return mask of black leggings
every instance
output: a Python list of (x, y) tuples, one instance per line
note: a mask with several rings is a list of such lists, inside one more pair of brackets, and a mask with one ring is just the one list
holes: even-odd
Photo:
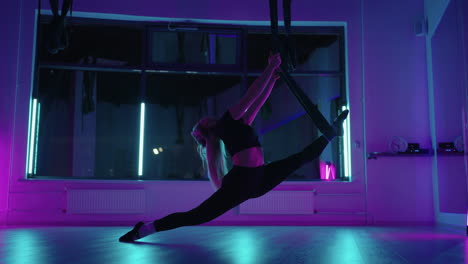
[(198, 206), (190, 211), (174, 213), (153, 222), (157, 231), (163, 231), (185, 226), (197, 225), (208, 222), (220, 216), (234, 207), (249, 199), (259, 197), (267, 193), (287, 178), (293, 172), (298, 169), (306, 163), (315, 159), (320, 155), (327, 145), (328, 141), (322, 136), (314, 141), (301, 152), (294, 154), (284, 159), (277, 161), (256, 168), (234, 166), (223, 179), (222, 187)]

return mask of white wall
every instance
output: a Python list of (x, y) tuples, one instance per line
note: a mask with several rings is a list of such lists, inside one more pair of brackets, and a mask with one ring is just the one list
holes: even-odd
[[(424, 16), (423, 1), (400, 1), (364, 1), (364, 42), (366, 121), (367, 152), (383, 152), (388, 151), (388, 144), (393, 136), (402, 136), (410, 142), (420, 143), (421, 148), (431, 148), (430, 137), (425, 50), (425, 38), (416, 36), (413, 30), (413, 24)], [(431, 222), (433, 214), (432, 202), (431, 157), (380, 157), (376, 160), (368, 160), (369, 213), (375, 222)]]

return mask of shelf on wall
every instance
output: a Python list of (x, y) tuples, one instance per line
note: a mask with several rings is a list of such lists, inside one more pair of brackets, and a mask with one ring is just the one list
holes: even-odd
[(376, 159), (379, 157), (429, 157), (434, 155), (434, 153), (431, 149), (428, 153), (410, 153), (400, 152), (396, 153), (388, 152), (371, 152), (367, 153), (367, 158), (370, 159)]
[[(383, 152), (371, 152), (367, 153), (367, 158), (370, 159), (376, 159), (379, 157), (425, 157), (434, 156), (434, 152), (435, 151), (431, 150), (427, 153), (407, 153), (399, 152), (401, 153)], [(440, 150), (437, 150), (437, 155), (440, 156), (463, 156), (466, 154), (463, 152), (448, 152)]]
[(437, 150), (437, 155), (440, 156), (463, 156), (466, 154), (463, 152), (459, 152), (453, 151), (455, 152), (450, 152), (439, 150)]

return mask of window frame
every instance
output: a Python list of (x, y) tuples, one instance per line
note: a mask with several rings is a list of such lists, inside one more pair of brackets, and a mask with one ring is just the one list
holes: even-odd
[[(247, 91), (247, 78), (261, 75), (261, 71), (247, 70), (247, 35), (251, 33), (258, 33), (267, 34), (271, 29), (267, 26), (235, 25), (192, 23), (173, 23), (173, 27), (177, 27), (176, 32), (194, 32), (191, 28), (196, 27), (198, 32), (217, 34), (235, 34), (237, 38), (236, 59), (237, 63), (232, 65), (212, 64), (184, 64), (162, 63), (153, 63), (151, 59), (152, 33), (157, 32), (171, 32), (170, 27), (171, 23), (165, 22), (128, 21), (72, 17), (68, 22), (73, 25), (99, 26), (122, 25), (142, 30), (142, 47), (140, 65), (126, 66), (93, 65), (81, 63), (68, 63), (39, 61), (39, 56), (34, 57), (38, 69), (57, 69), (85, 71), (130, 72), (140, 74), (140, 84), (139, 89), (141, 102), (145, 102), (146, 86), (146, 75), (150, 73), (185, 74), (190, 71), (194, 74), (230, 75), (241, 75), (243, 89)], [(338, 36), (339, 45), (340, 69), (336, 71), (295, 71), (289, 75), (294, 76), (318, 76), (339, 77), (344, 102), (349, 105), (348, 98), (346, 70), (346, 49), (345, 45), (346, 29), (344, 25), (332, 25), (328, 26), (296, 26), (291, 34), (309, 34), (334, 35)], [(44, 176), (32, 174), (26, 171), (27, 179), (93, 180), (140, 180), (135, 171), (136, 178), (122, 179), (105, 179), (101, 177), (87, 177), (73, 178)], [(34, 76), (31, 102), (37, 95), (39, 81), (38, 76)], [(45, 14), (41, 19), (40, 23), (51, 22), (52, 16)], [(347, 182), (342, 171), (338, 182)], [(284, 34), (284, 27), (280, 26), (278, 34)], [(204, 179), (200, 180), (194, 179), (188, 179), (188, 181), (207, 181)], [(39, 42), (35, 48), (38, 55)], [(164, 181), (171, 181), (171, 179), (164, 179)]]
[[(221, 29), (216, 27), (198, 26), (189, 25), (185, 26), (181, 25), (170, 29), (170, 26), (165, 27), (161, 26), (151, 26), (147, 28), (147, 40), (148, 46), (146, 60), (146, 68), (150, 70), (154, 70), (183, 71), (187, 69), (196, 69), (196, 71), (206, 72), (229, 73), (240, 73), (242, 65), (241, 60), (243, 56), (242, 51), (242, 29)], [(234, 64), (188, 64), (166, 63), (157, 63), (152, 61), (152, 50), (150, 47), (154, 46), (152, 34), (156, 32), (185, 32), (189, 33), (193, 32), (215, 34), (229, 34), (236, 35), (236, 57), (235, 55), (236, 63)]]

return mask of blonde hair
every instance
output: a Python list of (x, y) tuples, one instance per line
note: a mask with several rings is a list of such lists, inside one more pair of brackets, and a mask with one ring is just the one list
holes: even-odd
[[(208, 168), (211, 163), (215, 164), (216, 171), (214, 172), (218, 175), (210, 175), (219, 178), (217, 179), (221, 179), (228, 173), (227, 158), (228, 158), (225, 149), (225, 145), (221, 139), (217, 138), (216, 140), (211, 141), (207, 141), (207, 146), (203, 146), (199, 144), (197, 148), (201, 159), (204, 170), (211, 174), (210, 170)], [(213, 156), (209, 158), (207, 155), (206, 150), (207, 147), (211, 147), (214, 151)]]
[[(203, 119), (195, 125), (192, 131), (192, 135), (197, 143), (197, 150), (201, 160), (203, 168), (209, 175), (222, 180), (228, 171), (228, 156), (225, 147), (224, 142), (220, 138), (215, 135), (210, 127), (205, 127), (202, 123)], [(206, 149), (211, 148), (213, 154), (208, 157)], [(202, 136), (203, 140), (201, 141), (194, 134), (198, 132)], [(213, 166), (217, 169), (213, 172), (209, 172), (210, 165), (215, 165)], [(217, 173), (215, 175), (211, 175), (211, 173)], [(212, 140), (208, 140), (209, 137)]]

